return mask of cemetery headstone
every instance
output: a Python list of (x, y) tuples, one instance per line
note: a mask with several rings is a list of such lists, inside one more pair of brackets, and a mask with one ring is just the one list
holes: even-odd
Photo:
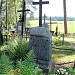
[(37, 5), (38, 3), (39, 7), (39, 27), (35, 27), (31, 29), (30, 34), (30, 49), (33, 49), (34, 51), (36, 62), (36, 63), (39, 67), (43, 69), (43, 73), (46, 75), (48, 75), (49, 67), (51, 63), (50, 60), (51, 62), (52, 45), (52, 35), (48, 29), (44, 27), (42, 27), (42, 4), (49, 4), (49, 1), (45, 1), (39, 0), (39, 2), (33, 2), (33, 5)]
[(31, 29), (30, 34), (30, 49), (33, 49), (34, 51), (36, 62), (37, 65), (44, 70), (49, 70), (50, 62), (51, 62), (52, 48), (52, 35), (48, 29), (44, 27), (35, 27)]
[(42, 24), (42, 27), (44, 27), (48, 29), (49, 29), (49, 25), (45, 23), (46, 24)]
[(17, 33), (21, 35), (22, 31), (22, 22), (20, 21), (18, 21), (17, 26)]

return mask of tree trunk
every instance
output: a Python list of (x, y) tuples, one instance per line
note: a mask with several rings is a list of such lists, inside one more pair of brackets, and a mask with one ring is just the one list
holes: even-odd
[(7, 16), (8, 12), (8, 0), (6, 0), (6, 31), (8, 28), (8, 14)]
[(15, 10), (16, 22), (16, 26), (17, 24), (17, 15), (16, 4), (16, 0), (14, 0), (14, 4)]
[(64, 33), (67, 34), (67, 20), (66, 9), (66, 0), (63, 0), (63, 4), (64, 14)]
[(2, 5), (2, 0), (0, 0), (0, 26), (2, 26), (2, 18), (1, 15), (2, 17), (1, 13)]
[(51, 20), (51, 15), (50, 18), (50, 31), (52, 31)]

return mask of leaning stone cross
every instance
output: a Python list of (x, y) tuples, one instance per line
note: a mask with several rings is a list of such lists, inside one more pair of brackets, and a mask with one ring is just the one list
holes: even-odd
[(42, 4), (49, 4), (49, 1), (45, 1), (39, 0), (39, 2), (33, 2), (33, 5), (39, 5), (39, 26), (42, 27)]

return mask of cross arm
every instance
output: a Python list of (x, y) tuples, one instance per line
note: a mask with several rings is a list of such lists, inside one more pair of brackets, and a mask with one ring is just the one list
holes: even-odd
[(42, 4), (49, 4), (49, 1), (43, 1), (42, 3), (38, 2), (33, 2), (33, 5)]
[(20, 12), (31, 11), (27, 9), (28, 10), (19, 10), (16, 12)]

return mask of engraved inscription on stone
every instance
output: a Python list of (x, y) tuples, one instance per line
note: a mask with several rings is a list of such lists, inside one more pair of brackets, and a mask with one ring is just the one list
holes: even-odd
[(30, 36), (30, 41), (31, 39), (30, 43), (30, 47), (33, 48), (36, 59), (45, 60), (45, 61), (49, 61), (49, 56), (50, 44), (50, 39), (49, 39), (45, 37), (34, 36)]

